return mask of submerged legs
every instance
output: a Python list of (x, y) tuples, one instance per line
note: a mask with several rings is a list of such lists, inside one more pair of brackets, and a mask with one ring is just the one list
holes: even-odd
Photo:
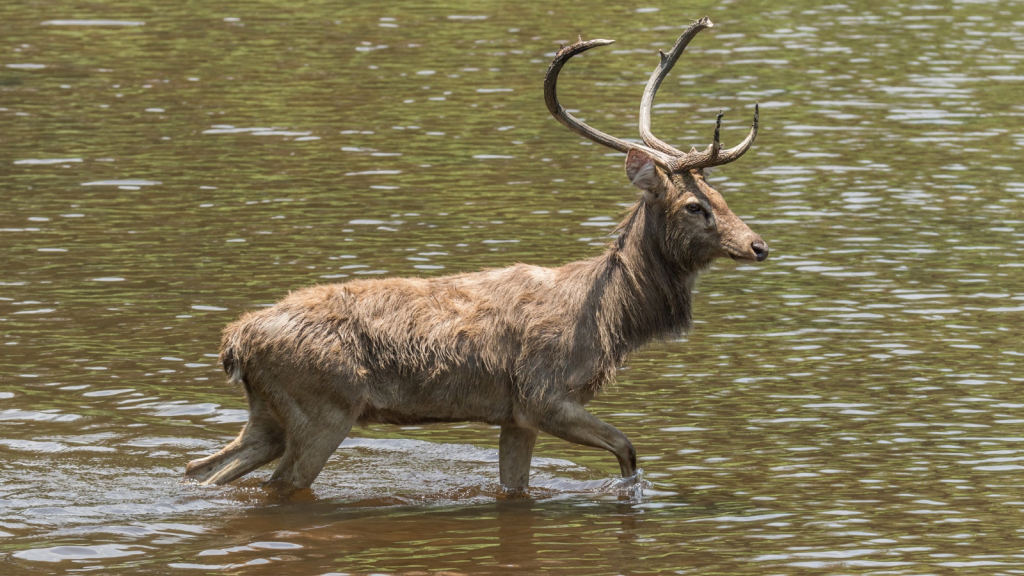
[(343, 413), (337, 417), (317, 422), (314, 429), (303, 431), (289, 429), (288, 433), (271, 431), (249, 422), (237, 438), (220, 451), (210, 456), (190, 462), (186, 468), (185, 478), (204, 484), (224, 484), (235, 480), (276, 459), (281, 459), (270, 481), (285, 488), (302, 489), (310, 485), (351, 429), (355, 419)]
[(311, 395), (299, 398), (280, 393), (269, 395), (247, 384), (245, 388), (250, 410), (249, 420), (238, 437), (217, 453), (191, 462), (186, 467), (185, 478), (204, 484), (224, 484), (237, 479), (274, 460), (281, 459), (269, 481), (289, 491), (308, 487), (349, 432), (356, 419), (355, 410), (350, 406), (343, 406), (324, 398)]
[(500, 482), (508, 490), (520, 490), (528, 487), (532, 454), (538, 432), (534, 429), (512, 425), (501, 426), (499, 442), (499, 466)]

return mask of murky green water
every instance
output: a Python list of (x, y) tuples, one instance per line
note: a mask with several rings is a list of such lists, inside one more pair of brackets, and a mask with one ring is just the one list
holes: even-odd
[(498, 498), (495, 429), (480, 425), (363, 428), (344, 443), (306, 498), (275, 502), (252, 479), (217, 489), (181, 484), (185, 462), (219, 448), (246, 420), (241, 393), (226, 386), (215, 358), (221, 327), (245, 310), (271, 303), (298, 286), (375, 275), (438, 275), (524, 261), (548, 266), (597, 253), (633, 193), (622, 173), (622, 156), (587, 144), (554, 122), (543, 106), (540, 80), (555, 48), (580, 34), (619, 41), (570, 63), (560, 85), (565, 104), (602, 130), (633, 138), (640, 94), (656, 57), (704, 7), (591, 2), (584, 4), (241, 2), (14, 2), (0, 9), (0, 573), (34, 572), (311, 574), (534, 573), (844, 574), (1017, 573), (1024, 569), (1024, 174), (1024, 5), (995, 2), (718, 3), (708, 14), (717, 26), (699, 35), (658, 96), (654, 132), (679, 147), (708, 144), (716, 111), (726, 109), (723, 140), (733, 146), (743, 135), (757, 100), (763, 125), (753, 152), (711, 177), (733, 208), (772, 247), (772, 257), (759, 267), (723, 263), (703, 277), (696, 307), (697, 330), (683, 341), (656, 344), (635, 358), (591, 409), (632, 437), (652, 488), (640, 502), (623, 501), (609, 485), (618, 468), (610, 454), (541, 438), (530, 500)]

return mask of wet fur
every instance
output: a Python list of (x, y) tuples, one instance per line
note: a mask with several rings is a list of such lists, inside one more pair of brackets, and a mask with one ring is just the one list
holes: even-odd
[[(478, 421), (502, 427), (499, 453), (501, 482), (512, 489), (527, 486), (530, 456), (538, 429), (570, 441), (611, 450), (625, 476), (636, 471), (635, 451), (624, 434), (587, 413), (582, 407), (609, 382), (631, 353), (652, 340), (680, 334), (690, 329), (692, 289), (698, 274), (720, 256), (737, 254), (728, 247), (760, 240), (730, 210), (698, 171), (668, 176), (641, 158), (629, 178), (645, 191), (618, 228), (618, 236), (601, 255), (554, 268), (525, 265), (436, 278), (389, 278), (313, 286), (290, 294), (273, 307), (245, 314), (224, 330), (220, 357), (229, 379), (243, 386), (252, 415), (239, 437), (218, 454), (190, 463), (185, 476), (204, 483), (227, 483), (278, 457), (281, 461), (270, 481), (297, 488), (308, 486), (354, 424)], [(713, 209), (701, 225), (682, 209), (696, 197)]]

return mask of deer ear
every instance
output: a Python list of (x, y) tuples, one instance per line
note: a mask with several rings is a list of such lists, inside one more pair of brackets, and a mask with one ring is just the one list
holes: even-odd
[(660, 197), (664, 190), (664, 179), (652, 158), (644, 152), (636, 149), (631, 149), (627, 154), (625, 165), (626, 174), (632, 184), (646, 193), (645, 195), (651, 195), (655, 198)]

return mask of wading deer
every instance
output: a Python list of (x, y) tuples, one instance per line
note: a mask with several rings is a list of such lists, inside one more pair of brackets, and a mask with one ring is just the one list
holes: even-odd
[(547, 106), (556, 119), (577, 134), (626, 154), (625, 175), (643, 193), (617, 228), (617, 236), (600, 256), (551, 268), (518, 264), (507, 268), (435, 278), (390, 278), (314, 286), (292, 293), (272, 307), (245, 314), (224, 330), (220, 359), (231, 381), (243, 385), (251, 415), (241, 434), (221, 451), (188, 464), (185, 477), (206, 484), (225, 484), (279, 458), (270, 481), (292, 490), (309, 486), (355, 423), (415, 424), (437, 422), (477, 421), (500, 426), (499, 471), (501, 484), (512, 490), (528, 486), (531, 455), (539, 431), (573, 442), (613, 452), (625, 478), (636, 473), (636, 451), (625, 435), (583, 408), (615, 375), (630, 353), (654, 339), (680, 334), (690, 329), (692, 291), (697, 275), (719, 257), (762, 262), (768, 255), (768, 245), (729, 209), (721, 195), (706, 182), (703, 169), (735, 161), (749, 149), (757, 133), (758, 111), (747, 137), (735, 148), (723, 149), (719, 141), (720, 113), (711, 145), (685, 154), (654, 136), (650, 129), (651, 106), (659, 86), (692, 38), (713, 24), (706, 17), (689, 26), (654, 71), (643, 94), (640, 109), (641, 145), (596, 131), (564, 110), (555, 96), (558, 73), (571, 57), (612, 40), (581, 41), (559, 50), (545, 75), (544, 88)]

